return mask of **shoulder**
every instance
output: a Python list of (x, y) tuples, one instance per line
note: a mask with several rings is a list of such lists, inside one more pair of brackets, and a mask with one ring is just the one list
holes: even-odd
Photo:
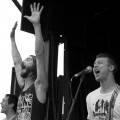
[(120, 102), (120, 90), (118, 93), (117, 100), (118, 98)]
[(116, 94), (117, 92), (118, 94), (117, 98), (120, 100), (120, 85), (118, 85), (117, 88), (116, 92), (117, 90)]
[(115, 102), (115, 108), (116, 112), (120, 113), (120, 90), (119, 92)]

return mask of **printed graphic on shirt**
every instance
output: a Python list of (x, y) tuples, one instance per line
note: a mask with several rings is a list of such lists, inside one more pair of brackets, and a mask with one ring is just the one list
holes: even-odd
[(96, 119), (97, 120), (106, 120), (106, 119), (108, 116), (109, 108), (110, 104), (106, 99), (106, 101), (102, 99), (98, 99), (98, 101), (96, 102), (94, 106), (95, 108), (93, 112), (93, 114)]
[(20, 96), (19, 98), (17, 110), (18, 114), (18, 120), (31, 120), (31, 116), (32, 106), (33, 94), (29, 93), (27, 94), (23, 95), (25, 96)]

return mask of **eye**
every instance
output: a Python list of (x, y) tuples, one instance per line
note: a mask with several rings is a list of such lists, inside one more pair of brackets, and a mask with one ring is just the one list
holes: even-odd
[(27, 58), (27, 61), (32, 61), (32, 58)]
[(27, 60), (30, 60), (32, 58), (27, 58)]

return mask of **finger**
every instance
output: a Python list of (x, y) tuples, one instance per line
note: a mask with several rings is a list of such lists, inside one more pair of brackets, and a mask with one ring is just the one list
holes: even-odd
[(36, 2), (34, 2), (33, 7), (34, 11), (36, 11)]
[(40, 3), (38, 3), (37, 6), (37, 11), (39, 11), (40, 7)]
[(25, 15), (26, 16), (22, 16), (25, 18), (29, 20), (29, 16)]
[(17, 25), (18, 25), (16, 20), (14, 28), (16, 29)]
[(30, 17), (30, 16), (25, 15), (24, 18), (25, 18), (29, 21), (31, 22)]
[(30, 7), (32, 13), (33, 11), (33, 5), (31, 3)]
[(41, 6), (40, 13), (41, 13), (44, 7), (45, 6)]
[(13, 28), (11, 29), (15, 30), (17, 26), (17, 21), (16, 21)]

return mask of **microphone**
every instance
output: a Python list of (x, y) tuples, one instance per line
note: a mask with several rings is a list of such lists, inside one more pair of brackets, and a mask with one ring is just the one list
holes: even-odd
[(92, 72), (92, 68), (93, 67), (89, 66), (87, 67), (78, 73), (74, 75), (74, 77), (78, 77), (83, 74), (87, 74)]

